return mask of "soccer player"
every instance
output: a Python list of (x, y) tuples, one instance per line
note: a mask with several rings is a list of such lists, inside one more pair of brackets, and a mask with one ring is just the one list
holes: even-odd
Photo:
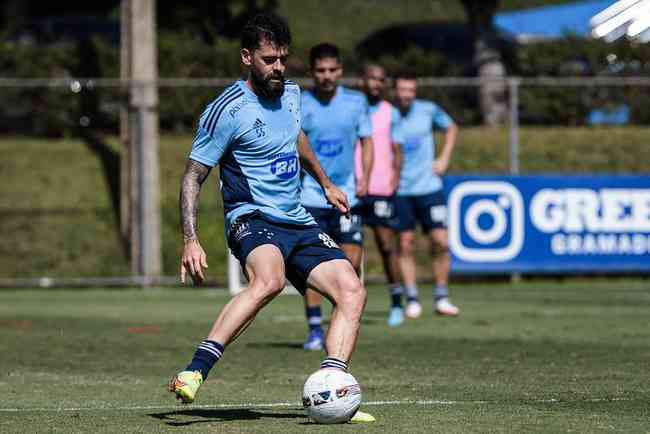
[[(404, 314), (402, 306), (402, 290), (399, 265), (395, 243), (396, 234), (393, 228), (395, 223), (393, 198), (399, 182), (401, 162), (401, 148), (393, 139), (392, 133), (400, 116), (396, 109), (383, 98), (386, 80), (386, 74), (384, 68), (376, 64), (368, 64), (364, 67), (361, 85), (369, 104), (369, 112), (372, 126), (373, 164), (368, 183), (368, 194), (361, 199), (363, 223), (372, 228), (388, 283), (391, 297), (391, 308), (389, 313), (388, 324), (393, 327), (400, 325), (404, 320)], [(358, 151), (356, 156), (357, 174), (361, 174), (360, 153)]]
[[(448, 250), (447, 215), (446, 199), (442, 189), (443, 185), (441, 177), (447, 169), (457, 137), (458, 127), (449, 116), (438, 106), (432, 102), (416, 99), (417, 87), (416, 77), (409, 75), (401, 75), (395, 78), (395, 95), (399, 116), (396, 135), (404, 153), (399, 186), (395, 202), (397, 213), (397, 229), (399, 233), (399, 258), (407, 299), (406, 315), (410, 317), (418, 317), (422, 310), (418, 298), (418, 290), (416, 284), (416, 266), (413, 252), (414, 248), (414, 233), (417, 221), (421, 224), (423, 230), (430, 238), (435, 285), (433, 292), (435, 312), (441, 315), (454, 316), (459, 315), (459, 309), (450, 302), (448, 290), (448, 279), (450, 267), (450, 258)], [(445, 130), (445, 139), (440, 155), (435, 159), (434, 128)]]
[[(303, 176), (301, 202), (323, 230), (339, 245), (358, 273), (361, 267), (363, 238), (360, 216), (356, 207), (358, 199), (366, 194), (368, 178), (373, 161), (371, 131), (366, 99), (362, 93), (340, 86), (339, 82), (343, 71), (338, 47), (328, 43), (322, 43), (310, 49), (310, 64), (315, 86), (302, 94), (302, 128), (309, 140), (322, 168), (335, 185), (347, 195), (351, 209), (350, 216), (329, 204), (318, 181), (307, 173)], [(321, 324), (321, 295), (308, 289), (305, 296), (305, 308), (309, 331), (308, 337), (303, 347), (308, 350), (322, 350), (324, 342), (324, 334)], [(360, 138), (362, 149), (362, 169), (360, 178), (355, 184), (355, 166), (354, 159), (356, 144)]]
[(244, 331), (261, 309), (282, 291), (287, 277), (301, 292), (308, 286), (326, 295), (333, 303), (332, 317), (326, 340), (327, 357), (321, 363), (322, 368), (347, 370), (347, 364), (355, 347), (366, 296), (365, 289), (349, 261), (328, 235), (322, 231), (300, 203), (300, 167), (306, 170), (322, 188), (328, 201), (344, 214), (350, 211), (346, 195), (332, 183), (322, 170), (301, 128), (300, 87), (283, 78), (291, 39), (286, 21), (272, 14), (261, 14), (253, 18), (242, 30), (241, 60), (248, 72), (245, 80), (236, 81), (208, 106), (201, 116), (182, 181), (180, 203), (184, 245), (180, 269), (183, 283), (188, 273), (197, 285), (203, 282), (207, 259), (197, 234), (197, 210), (200, 190), (212, 167), (218, 164), (225, 215), (225, 228), (229, 246), (241, 264), (249, 281), (248, 286), (224, 306), (205, 340), (201, 342), (187, 367), (171, 379), (168, 390), (184, 403), (192, 403), (212, 367), (222, 356), (226, 347)]

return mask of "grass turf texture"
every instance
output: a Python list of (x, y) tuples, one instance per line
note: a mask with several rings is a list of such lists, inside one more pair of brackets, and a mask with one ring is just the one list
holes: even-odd
[(427, 293), (424, 317), (392, 330), (385, 325), (387, 297), (383, 288), (371, 288), (358, 348), (350, 368), (363, 387), (365, 402), (394, 401), (398, 403), (363, 407), (379, 419), (372, 427), (325, 427), (308, 424), (298, 402), (303, 381), (318, 365), (323, 354), (298, 349), (306, 333), (300, 297), (280, 297), (263, 310), (246, 334), (230, 347), (201, 390), (195, 407), (181, 407), (164, 389), (169, 376), (185, 366), (197, 344), (207, 332), (219, 307), (228, 300), (223, 292), (190, 289), (102, 291), (0, 291), (0, 432), (155, 432), (159, 431), (284, 432), (360, 430), (376, 432), (647, 432), (650, 427), (650, 385), (646, 363), (650, 356), (649, 297), (647, 281), (617, 280), (584, 282), (454, 286), (454, 299), (463, 309), (461, 318), (433, 318)]
[[(78, 140), (52, 140), (21, 138), (3, 138), (0, 142), (0, 222), (4, 240), (0, 245), (0, 277), (29, 277), (46, 275), (60, 277), (128, 275), (128, 264), (121, 247), (118, 229), (101, 163), (89, 148)], [(569, 173), (592, 172), (650, 172), (650, 149), (647, 145), (650, 129), (645, 127), (605, 128), (527, 128), (521, 128), (521, 173), (552, 172)], [(185, 160), (191, 144), (191, 136), (164, 135), (161, 140), (161, 187), (163, 266), (165, 274), (177, 274), (181, 244), (178, 220), (178, 193)], [(507, 129), (463, 128), (450, 169), (451, 173), (503, 173), (507, 170), (508, 134)], [(212, 173), (208, 179), (201, 197), (199, 221), (201, 239), (210, 261), (209, 276), (226, 280), (225, 245), (223, 234), (223, 213), (217, 187), (218, 173)], [(370, 254), (367, 271), (372, 274), (381, 274), (381, 266), (369, 235)], [(430, 275), (429, 262), (421, 261), (419, 275)], [(422, 245), (422, 259), (427, 258), (427, 247)], [(115, 139), (110, 138), (109, 143), (117, 150)]]

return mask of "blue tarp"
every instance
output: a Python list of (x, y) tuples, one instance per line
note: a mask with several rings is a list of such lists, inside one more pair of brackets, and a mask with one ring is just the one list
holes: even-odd
[(587, 36), (590, 32), (589, 20), (595, 15), (613, 4), (616, 0), (588, 0), (562, 5), (541, 7), (520, 11), (496, 14), (494, 23), (499, 29), (512, 34), (517, 38), (559, 38), (568, 34), (574, 34), (580, 36)]

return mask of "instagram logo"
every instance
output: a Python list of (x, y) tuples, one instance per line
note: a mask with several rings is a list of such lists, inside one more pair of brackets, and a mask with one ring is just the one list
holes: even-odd
[(448, 202), (449, 208), (449, 239), (451, 251), (460, 259), (469, 262), (501, 262), (510, 260), (517, 256), (523, 247), (524, 237), (524, 204), (520, 192), (510, 183), (499, 181), (467, 181), (457, 185), (450, 193)]

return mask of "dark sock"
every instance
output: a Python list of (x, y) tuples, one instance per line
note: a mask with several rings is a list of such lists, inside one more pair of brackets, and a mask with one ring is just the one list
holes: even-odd
[(200, 371), (204, 381), (206, 380), (209, 372), (214, 365), (222, 356), (224, 349), (223, 345), (215, 341), (208, 340), (204, 340), (198, 347), (194, 355), (192, 360), (185, 370), (190, 371)]
[(310, 332), (315, 331), (322, 330), (322, 319), (321, 308), (319, 305), (314, 307), (306, 307), (306, 315), (309, 328)]
[(397, 307), (401, 308), (402, 306), (402, 299), (403, 289), (401, 285), (393, 285), (389, 288), (391, 299), (391, 307)]
[(342, 370), (347, 373), (348, 368), (347, 363), (339, 359), (331, 357), (326, 357), (321, 363), (321, 369), (328, 368), (334, 368)]

